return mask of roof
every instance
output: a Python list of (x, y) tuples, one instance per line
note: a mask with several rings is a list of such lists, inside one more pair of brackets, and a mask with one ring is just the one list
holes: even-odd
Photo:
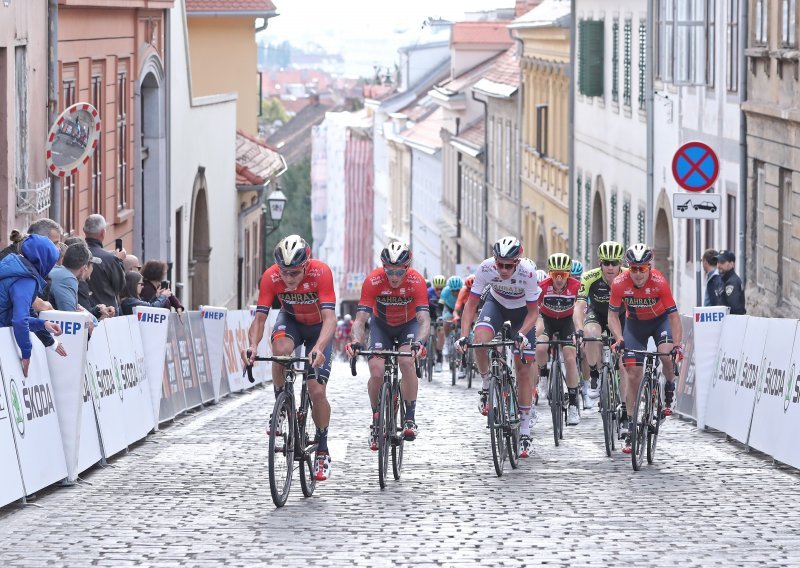
[(512, 29), (545, 27), (568, 27), (570, 23), (571, 0), (544, 0), (541, 4), (515, 20), (508, 27)]
[(230, 13), (231, 15), (242, 14), (257, 14), (264, 15), (269, 12), (273, 12), (277, 15), (276, 7), (271, 0), (186, 0), (186, 11), (188, 14), (199, 13)]
[(451, 45), (468, 44), (492, 44), (511, 45), (513, 41), (509, 33), (507, 28), (509, 21), (469, 21), (465, 22), (459, 22), (454, 25), (452, 29)]
[[(400, 133), (400, 135), (410, 146), (415, 147), (432, 154), (442, 147), (442, 140), (440, 132), (444, 124), (444, 110), (436, 105), (431, 106), (438, 107), (423, 119)], [(429, 105), (426, 109), (431, 109)]]
[(239, 129), (236, 138), (236, 185), (255, 186), (264, 185), (273, 177), (279, 174), (285, 167), (285, 163), (282, 157), (275, 148)]
[(472, 87), (491, 96), (507, 97), (515, 93), (519, 87), (520, 69), (519, 60), (516, 46), (512, 46), (495, 60), (494, 64), (478, 82)]
[(483, 116), (479, 120), (459, 133), (456, 138), (479, 148), (483, 148), (485, 141), (485, 122)]
[(317, 103), (305, 107), (293, 118), (275, 132), (267, 139), (267, 143), (277, 148), (284, 157), (287, 163), (291, 165), (299, 162), (304, 158), (311, 155), (312, 142), (311, 135), (313, 127), (319, 125), (325, 119), (325, 115), (328, 110), (333, 110), (331, 106)]
[(457, 77), (434, 87), (436, 90), (453, 93), (457, 93), (472, 85), (485, 75), (488, 71), (503, 54), (501, 53), (466, 71)]

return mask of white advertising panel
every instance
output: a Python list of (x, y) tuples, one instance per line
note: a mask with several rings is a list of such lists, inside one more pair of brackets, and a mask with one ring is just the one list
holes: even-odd
[(36, 336), (30, 335), (33, 347), (27, 378), (23, 376), (17, 345), (10, 327), (0, 328), (0, 364), (7, 397), (13, 435), (15, 440), (21, 473), (26, 492), (30, 494), (65, 478), (67, 471), (56, 407), (46, 361), (45, 348)]
[[(791, 429), (792, 425), (787, 419), (787, 414), (790, 404), (786, 404), (788, 394), (790, 403), (795, 385), (790, 372), (792, 361), (793, 348), (799, 348), (795, 343), (798, 321), (794, 320), (774, 318), (769, 320), (769, 327), (767, 332), (762, 361), (757, 384), (756, 401), (750, 430), (749, 445), (758, 450), (774, 456), (779, 451), (781, 440), (777, 434), (787, 428)], [(793, 443), (797, 443), (796, 438)]]
[(87, 346), (89, 316), (79, 312), (52, 311), (41, 312), (40, 317), (56, 323), (61, 327), (62, 333), (58, 338), (65, 348), (67, 354), (64, 358), (51, 349), (45, 350), (53, 392), (54, 402), (57, 409), (68, 475), (68, 481), (72, 482), (77, 480), (81, 425), (83, 410), (83, 388)]
[(689, 316), (681, 315), (682, 334), (684, 349), (684, 359), (679, 365), (679, 376), (676, 391), (676, 401), (674, 406), (674, 410), (684, 416), (696, 419), (697, 415), (696, 384), (696, 377), (694, 351), (693, 319)]
[[(260, 356), (269, 356), (271, 353), (271, 343), (270, 339), (272, 328), (271, 322), (273, 322), (277, 316), (278, 310), (270, 310), (267, 322), (266, 322), (262, 339), (257, 348), (257, 354)], [(270, 373), (271, 366), (271, 362), (259, 362), (253, 366), (253, 375), (255, 380), (255, 384), (266, 382), (271, 377)], [(249, 306), (249, 316), (245, 320), (245, 330), (249, 333), (250, 326), (255, 317), (256, 311), (256, 306)], [(249, 334), (248, 336), (248, 344), (249, 342)]]
[(784, 393), (782, 399), (782, 405), (778, 411), (782, 416), (781, 421), (770, 431), (775, 438), (775, 451), (773, 455), (778, 461), (788, 464), (796, 468), (800, 468), (800, 443), (797, 438), (800, 430), (800, 325), (798, 325), (793, 343), (794, 347), (784, 385)]
[(252, 386), (246, 377), (243, 377), (243, 365), (241, 359), (241, 350), (247, 349), (249, 341), (247, 337), (247, 328), (244, 322), (249, 319), (249, 313), (242, 310), (232, 310), (227, 313), (227, 324), (224, 341), (225, 367), (231, 391), (236, 392), (241, 391)]
[(4, 382), (0, 376), (0, 464), (3, 464), (0, 468), (0, 507), (22, 498), (25, 494), (12, 431), (15, 426), (12, 422), (15, 417), (11, 414), (8, 400), (5, 393)]
[(228, 309), (209, 306), (202, 306), (200, 312), (202, 316), (208, 351), (208, 365), (213, 387), (214, 398), (218, 401), (222, 393), (221, 382), (224, 378), (227, 388), (227, 371), (223, 372), (224, 358), (224, 344), (227, 310)]
[(159, 412), (161, 402), (163, 377), (168, 329), (168, 320), (169, 310), (161, 308), (141, 307), (135, 307), (134, 312), (139, 328), (141, 342), (144, 351), (147, 355), (144, 362), (148, 386), (150, 391), (153, 419), (153, 426), (157, 429)]
[(729, 311), (728, 306), (717, 306), (715, 307), (695, 307), (693, 313), (694, 322), (693, 329), (693, 338), (694, 348), (693, 352), (694, 384), (697, 426), (701, 429), (705, 428), (706, 418), (706, 411), (711, 384), (716, 368), (717, 358), (719, 351), (723, 322)]
[(88, 469), (101, 460), (103, 456), (100, 439), (99, 428), (92, 391), (91, 383), (88, 379), (88, 373), (84, 373), (82, 382), (83, 388), (82, 393), (81, 424), (78, 461), (78, 471), (82, 472)]
[(114, 372), (113, 364), (109, 350), (107, 327), (111, 320), (103, 320), (93, 331), (87, 355), (87, 379), (93, 397), (104, 457), (108, 458), (126, 448), (125, 423), (123, 419), (123, 390), (121, 382)]
[[(738, 379), (742, 364), (742, 352), (749, 316), (729, 315), (724, 318), (717, 356), (712, 377), (706, 411), (706, 424), (711, 427), (724, 432), (728, 432), (731, 409), (738, 387)], [(751, 416), (748, 412), (747, 418), (748, 422)], [(697, 353), (696, 358), (701, 356)]]
[(202, 402), (206, 403), (215, 399), (210, 372), (208, 365), (208, 349), (202, 316), (199, 311), (191, 311), (187, 313), (189, 334), (194, 356), (194, 361), (198, 379), (200, 383)]

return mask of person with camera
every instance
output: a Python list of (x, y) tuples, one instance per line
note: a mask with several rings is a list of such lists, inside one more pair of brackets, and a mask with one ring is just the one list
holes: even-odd
[(169, 280), (165, 280), (167, 271), (167, 263), (157, 260), (147, 260), (142, 267), (141, 272), (144, 282), (139, 295), (144, 302), (151, 302), (161, 295), (163, 290), (167, 290), (168, 305), (163, 307), (172, 308), (177, 312), (183, 312), (185, 308), (177, 297), (172, 293)]

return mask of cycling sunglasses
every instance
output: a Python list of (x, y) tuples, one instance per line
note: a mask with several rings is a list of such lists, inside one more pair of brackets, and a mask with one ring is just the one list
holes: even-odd
[(384, 266), (384, 270), (387, 276), (392, 277), (400, 277), (406, 274), (407, 270), (408, 269), (393, 269), (385, 268)]
[(606, 267), (611, 266), (618, 266), (620, 265), (620, 261), (612, 260), (603, 260), (602, 262), (601, 260), (601, 265)]
[(517, 262), (508, 263), (504, 263), (497, 261), (495, 261), (496, 267), (500, 269), (510, 270), (516, 268), (517, 264)]
[(629, 268), (632, 273), (645, 273), (649, 271), (651, 266), (647, 265), (631, 265)]
[(280, 270), (281, 275), (288, 277), (294, 277), (298, 276), (304, 272), (304, 268), (299, 268), (301, 269), (289, 270)]
[(568, 271), (550, 271), (550, 276), (555, 278), (556, 277), (560, 277), (565, 278), (569, 277), (571, 273)]

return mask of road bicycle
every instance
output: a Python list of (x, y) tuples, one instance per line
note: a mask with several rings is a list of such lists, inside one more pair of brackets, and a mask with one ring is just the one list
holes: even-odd
[(562, 346), (570, 346), (575, 347), (575, 343), (570, 340), (558, 340), (558, 334), (554, 334), (553, 339), (545, 341), (537, 341), (537, 345), (542, 344), (548, 345), (550, 367), (548, 375), (548, 402), (551, 412), (555, 446), (559, 446), (563, 436), (563, 431), (566, 421), (568, 406), (568, 401), (566, 389), (566, 374), (561, 350)]
[[(286, 503), (293, 478), (294, 462), (298, 462), (301, 487), (304, 497), (310, 497), (314, 492), (316, 484), (313, 459), (318, 445), (308, 434), (312, 405), (307, 385), (309, 360), (305, 357), (281, 356), (258, 356), (253, 360), (261, 362), (269, 361), (281, 365), (285, 368), (285, 381), (283, 389), (277, 393), (270, 422), (269, 433), (268, 465), (271, 496), (276, 507), (282, 507)], [(302, 378), (302, 385), (299, 406), (295, 404), (294, 383), (298, 376)], [(246, 365), (245, 371), (250, 382), (254, 382), (251, 365)], [(318, 369), (312, 369), (316, 379), (321, 385), (326, 382), (318, 376)], [(304, 364), (305, 368), (297, 369), (294, 364)], [(249, 349), (246, 355), (251, 356)]]
[[(388, 468), (389, 454), (391, 448), (393, 478), (398, 481), (401, 476), (405, 438), (402, 432), (402, 418), (405, 414), (406, 408), (401, 389), (401, 380), (399, 376), (399, 357), (415, 357), (416, 345), (412, 347), (412, 352), (399, 351), (399, 341), (393, 340), (393, 350), (361, 350), (350, 360), (351, 374), (356, 377), (356, 358), (359, 356), (383, 358), (385, 363), (383, 382), (379, 396), (378, 409), (379, 417), (373, 427), (378, 429), (375, 433), (378, 445), (378, 469), (379, 485), (381, 489), (385, 489), (388, 476)], [(414, 359), (417, 378), (422, 378), (422, 372), (418, 360)]]
[(430, 332), (426, 344), (426, 356), (423, 360), (422, 365), (423, 375), (427, 378), (428, 382), (432, 382), (433, 374), (437, 356), (437, 335), (438, 329), (444, 325), (443, 320), (439, 319), (431, 323)]
[[(489, 348), (490, 375), (488, 399), (488, 415), (487, 426), (490, 431), (492, 454), (495, 471), (498, 477), (503, 475), (505, 461), (508, 460), (514, 470), (519, 466), (520, 428), (520, 412), (518, 403), (515, 377), (507, 357), (507, 347), (512, 347), (516, 344), (511, 338), (511, 323), (507, 321), (502, 326), (499, 336), (490, 342), (467, 344), (468, 349)], [(521, 354), (523, 364), (526, 363), (525, 355)]]
[(619, 388), (619, 377), (615, 358), (611, 352), (611, 346), (615, 341), (612, 336), (604, 336), (597, 338), (583, 338), (581, 342), (602, 342), (602, 360), (599, 374), (600, 406), (599, 410), (602, 419), (606, 454), (609, 458), (616, 447), (616, 440), (620, 439), (620, 429), (622, 414), (622, 406)]
[(643, 377), (639, 386), (631, 424), (631, 454), (633, 470), (639, 472), (646, 456), (648, 464), (652, 464), (655, 458), (656, 446), (661, 423), (663, 419), (663, 405), (662, 390), (658, 368), (662, 356), (671, 356), (676, 379), (679, 374), (675, 353), (665, 353), (654, 351), (624, 349), (625, 354), (639, 354), (645, 356)]

